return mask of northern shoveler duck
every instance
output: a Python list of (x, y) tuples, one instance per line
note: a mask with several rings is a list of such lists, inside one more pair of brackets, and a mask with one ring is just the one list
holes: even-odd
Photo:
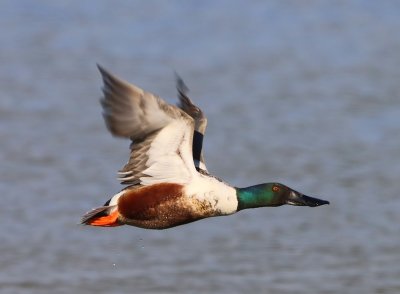
[(81, 220), (82, 224), (107, 227), (119, 226), (125, 224), (148, 229), (165, 229), (210, 217), (229, 215), (244, 209), (260, 207), (277, 206), (286, 204), (313, 207), (329, 204), (329, 202), (304, 195), (280, 183), (266, 183), (244, 188), (234, 187), (208, 173), (202, 153), (202, 142), (206, 128), (207, 120), (200, 108), (193, 104), (187, 94), (188, 90), (181, 78), (177, 77), (177, 88), (180, 102), (178, 106), (170, 105), (160, 98), (134, 85), (119, 79), (98, 65), (104, 83), (103, 90), (104, 96), (101, 100), (105, 122), (112, 135), (132, 139), (129, 162), (119, 171), (119, 181), (127, 186), (109, 200), (103, 206), (86, 213)]

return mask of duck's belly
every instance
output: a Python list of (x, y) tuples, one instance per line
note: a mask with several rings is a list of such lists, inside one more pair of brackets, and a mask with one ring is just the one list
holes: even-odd
[(133, 190), (128, 190), (124, 195), (120, 197), (118, 204), (119, 217), (119, 221), (125, 224), (150, 229), (164, 229), (192, 222), (200, 219), (217, 215), (217, 213), (213, 208), (209, 202), (183, 196), (183, 186), (179, 184), (157, 184)]

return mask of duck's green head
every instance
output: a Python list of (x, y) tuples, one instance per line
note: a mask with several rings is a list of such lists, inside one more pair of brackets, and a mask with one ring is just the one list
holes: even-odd
[(306, 206), (315, 207), (330, 203), (327, 201), (307, 196), (300, 193), (280, 183), (266, 183), (244, 188), (236, 188), (238, 201), (238, 210), (260, 207), (273, 206), (279, 206), (287, 204), (298, 206)]

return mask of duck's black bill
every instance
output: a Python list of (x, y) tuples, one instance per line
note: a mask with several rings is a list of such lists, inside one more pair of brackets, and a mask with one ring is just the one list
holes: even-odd
[(327, 204), (329, 204), (329, 201), (324, 200), (307, 196), (294, 191), (292, 191), (287, 201), (287, 204), (298, 206), (304, 206), (315, 207)]

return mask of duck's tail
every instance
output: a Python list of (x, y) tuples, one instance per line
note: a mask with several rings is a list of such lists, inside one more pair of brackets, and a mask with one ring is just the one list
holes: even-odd
[(94, 226), (111, 227), (123, 225), (118, 220), (119, 213), (117, 208), (117, 204), (112, 206), (104, 206), (97, 208), (94, 209), (88, 212), (83, 216), (81, 220), (81, 224), (89, 225)]

